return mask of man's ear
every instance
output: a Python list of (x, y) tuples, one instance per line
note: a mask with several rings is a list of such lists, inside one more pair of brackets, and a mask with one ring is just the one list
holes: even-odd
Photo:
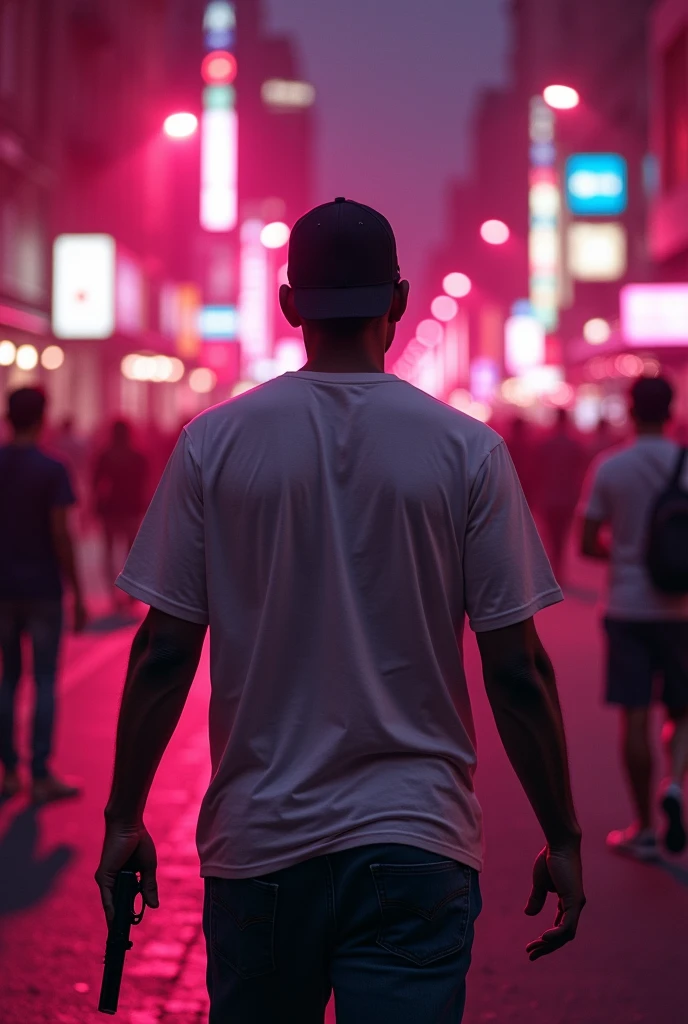
[(392, 304), (389, 316), (389, 320), (394, 323), (398, 323), (403, 317), (407, 309), (410, 286), (408, 281), (403, 280), (395, 285), (393, 296)]
[(281, 309), (288, 323), (294, 328), (300, 328), (302, 325), (302, 320), (295, 307), (293, 290), (288, 284), (282, 284), (279, 290), (279, 301)]

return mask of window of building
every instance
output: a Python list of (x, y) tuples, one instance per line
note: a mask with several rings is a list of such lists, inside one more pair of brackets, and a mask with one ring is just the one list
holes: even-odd
[(666, 50), (663, 59), (664, 115), (664, 136), (663, 171), (664, 189), (668, 192), (688, 182), (688, 29), (683, 29)]

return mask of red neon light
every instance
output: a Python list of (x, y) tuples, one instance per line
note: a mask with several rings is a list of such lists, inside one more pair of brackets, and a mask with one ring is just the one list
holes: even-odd
[(204, 81), (209, 85), (232, 84), (236, 78), (238, 69), (237, 61), (233, 54), (226, 51), (214, 51), (206, 55), (203, 61), (201, 71)]

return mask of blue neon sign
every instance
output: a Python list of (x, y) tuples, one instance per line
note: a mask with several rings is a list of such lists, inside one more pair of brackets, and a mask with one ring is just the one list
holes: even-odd
[(626, 210), (628, 203), (628, 177), (627, 162), (621, 155), (615, 154), (593, 153), (595, 154), (578, 154), (569, 158), (566, 165), (566, 196), (568, 208), (574, 215), (585, 216), (618, 216)]

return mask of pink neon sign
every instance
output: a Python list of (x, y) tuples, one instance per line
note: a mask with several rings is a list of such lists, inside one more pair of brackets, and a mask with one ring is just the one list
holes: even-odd
[(676, 345), (688, 345), (688, 282), (677, 284), (637, 284), (629, 285), (621, 289), (620, 300), (622, 332), (625, 340), (630, 344), (640, 346), (650, 344), (671, 346)]

